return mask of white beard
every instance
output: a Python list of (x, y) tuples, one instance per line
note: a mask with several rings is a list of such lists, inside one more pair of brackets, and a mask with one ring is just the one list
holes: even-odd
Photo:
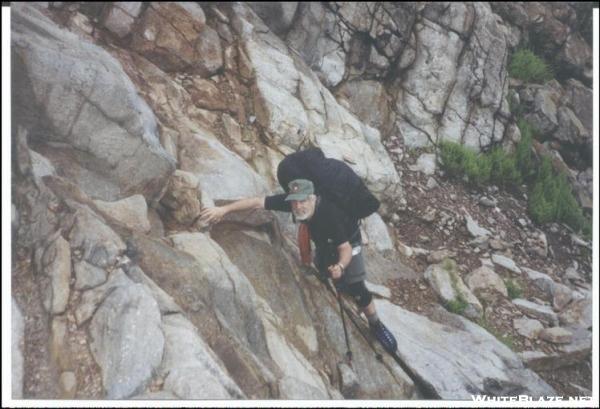
[(304, 212), (306, 213), (301, 213), (293, 212), (296, 219), (296, 220), (301, 221), (305, 221), (309, 219), (310, 217), (310, 212), (308, 211)]

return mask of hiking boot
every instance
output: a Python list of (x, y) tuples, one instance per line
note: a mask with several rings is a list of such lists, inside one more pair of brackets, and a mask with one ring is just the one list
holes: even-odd
[(373, 324), (369, 324), (371, 332), (388, 352), (394, 354), (397, 349), (397, 342), (394, 336), (380, 320)]

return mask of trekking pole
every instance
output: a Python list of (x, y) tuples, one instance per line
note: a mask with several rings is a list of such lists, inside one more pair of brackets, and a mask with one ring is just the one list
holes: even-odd
[[(340, 293), (336, 290), (334, 290), (340, 307), (340, 313), (342, 320), (343, 327), (345, 339), (346, 344), (347, 348), (346, 356), (348, 360), (348, 364), (352, 367), (352, 352), (350, 346), (348, 334), (346, 324), (344, 313), (344, 309), (343, 307)], [(328, 278), (329, 287), (333, 289), (335, 288), (332, 282), (331, 278)]]

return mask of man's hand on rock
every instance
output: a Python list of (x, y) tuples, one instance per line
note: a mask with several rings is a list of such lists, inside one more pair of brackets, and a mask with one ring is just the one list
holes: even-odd
[(210, 208), (205, 208), (201, 211), (200, 216), (201, 216), (200, 221), (206, 223), (216, 223), (220, 222), (223, 217), (228, 213), (223, 207), (212, 207)]

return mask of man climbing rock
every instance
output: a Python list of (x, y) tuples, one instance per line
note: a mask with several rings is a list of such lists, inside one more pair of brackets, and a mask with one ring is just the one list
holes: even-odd
[(316, 251), (314, 262), (321, 274), (330, 276), (334, 281), (338, 290), (351, 296), (368, 320), (371, 331), (388, 352), (393, 353), (397, 350), (397, 342), (392, 334), (379, 319), (370, 293), (365, 284), (366, 273), (360, 245), (362, 240), (357, 220), (353, 219), (332, 201), (322, 195), (315, 194), (313, 182), (306, 179), (296, 179), (289, 182), (289, 193), (260, 197), (242, 199), (221, 207), (205, 208), (201, 213), (201, 220), (210, 223), (218, 223), (227, 213), (251, 209), (261, 209), (291, 212), (299, 224), (299, 245), (303, 262), (310, 263), (310, 239), (314, 242)]

